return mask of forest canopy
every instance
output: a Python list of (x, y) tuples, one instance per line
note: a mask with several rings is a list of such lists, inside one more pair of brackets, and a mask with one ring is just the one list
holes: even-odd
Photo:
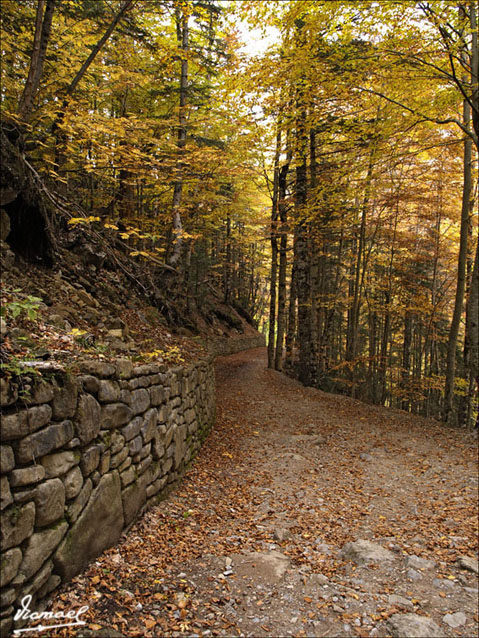
[[(478, 1), (472, 0), (363, 2), (303, 0), (278, 2), (201, 0), (1, 0), (1, 128), (45, 188), (76, 204), (79, 212), (65, 223), (70, 227), (94, 226), (127, 240), (132, 260), (163, 267), (164, 285), (181, 298), (185, 313), (192, 313), (211, 286), (220, 291), (226, 303), (239, 305), (268, 334), (268, 366), (295, 374), (304, 384), (464, 425), (477, 424), (478, 398), (478, 81)], [(253, 31), (262, 33), (272, 45), (244, 48)], [(19, 214), (12, 202), (3, 202), (11, 218)], [(28, 235), (28, 219), (21, 230)]]

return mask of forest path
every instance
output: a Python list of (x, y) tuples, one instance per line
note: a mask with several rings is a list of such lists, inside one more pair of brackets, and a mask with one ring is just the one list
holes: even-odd
[[(265, 369), (265, 349), (257, 349), (217, 360), (217, 421), (190, 471), (170, 498), (146, 514), (117, 547), (108, 551), (67, 590), (65, 600), (85, 601), (85, 591), (90, 595), (93, 629), (116, 627), (124, 636), (422, 636), (472, 636), (477, 634), (477, 574), (457, 565), (460, 556), (477, 557), (477, 494), (476, 441), (470, 433), (450, 430), (433, 421), (307, 388), (281, 374)], [(340, 553), (344, 545), (361, 538), (375, 544), (354, 546), (345, 554)]]

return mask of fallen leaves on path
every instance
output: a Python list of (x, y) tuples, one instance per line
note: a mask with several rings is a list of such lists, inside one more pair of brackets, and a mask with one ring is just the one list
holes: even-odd
[[(417, 613), (433, 612), (424, 602), (432, 578), (406, 585), (405, 567), (398, 575), (373, 564), (368, 569), (369, 581), (356, 566), (340, 558), (339, 550), (345, 543), (361, 538), (379, 541), (399, 556), (414, 555), (435, 561), (435, 579), (458, 581), (457, 557), (477, 554), (477, 482), (474, 442), (466, 433), (449, 430), (433, 421), (304, 388), (279, 374), (264, 370), (261, 350), (226, 358), (218, 363), (218, 419), (196, 461), (171, 497), (144, 515), (115, 548), (110, 549), (62, 591), (55, 603), (58, 608), (88, 603), (90, 627), (108, 626), (127, 636), (239, 635), (253, 624), (259, 635), (275, 635), (281, 621), (295, 627), (294, 635), (302, 635), (303, 627), (350, 626), (358, 636), (369, 636), (374, 623), (383, 621), (401, 609), (387, 603), (387, 596), (400, 587)], [(282, 586), (261, 589), (236, 573), (233, 557), (250, 552), (264, 552), (275, 548), (290, 558), (306, 589), (309, 576), (315, 573), (334, 580), (342, 595), (321, 599), (306, 591), (291, 594), (291, 605), (281, 603), (279, 615), (268, 617), (268, 609), (274, 609)], [(447, 589), (438, 593), (436, 605), (455, 602)], [(71, 635), (65, 629), (57, 635)]]

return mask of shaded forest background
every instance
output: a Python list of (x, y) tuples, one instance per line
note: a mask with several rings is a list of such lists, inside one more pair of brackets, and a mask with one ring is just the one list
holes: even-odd
[[(3, 206), (11, 222), (8, 244), (27, 259), (52, 267), (58, 232), (93, 229), (113, 241), (122, 239), (132, 260), (153, 272), (181, 317), (191, 326), (210, 289), (254, 319), (268, 335), (268, 366), (295, 374), (304, 384), (468, 426), (478, 423), (478, 230), (477, 201), (479, 113), (478, 104), (478, 2), (364, 2), (295, 0), (280, 3), (198, 0), (3, 0), (1, 4), (2, 38), (2, 155), (9, 167), (2, 168)], [(19, 161), (39, 197), (7, 195), (7, 180), (19, 182), (14, 166)], [(274, 42), (262, 54), (249, 55), (241, 45), (252, 27)]]

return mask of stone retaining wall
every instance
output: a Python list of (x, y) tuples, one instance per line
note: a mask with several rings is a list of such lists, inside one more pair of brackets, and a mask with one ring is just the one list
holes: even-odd
[(24, 595), (33, 595), (32, 609), (63, 582), (69, 580), (105, 549), (115, 544), (140, 513), (166, 495), (196, 453), (214, 421), (215, 409), (214, 357), (264, 345), (264, 337), (254, 336), (231, 339), (217, 339), (209, 344), (210, 357), (188, 367), (171, 369), (154, 364), (134, 366), (127, 358), (107, 362), (94, 360), (78, 363), (78, 371), (70, 373), (48, 362), (40, 364), (41, 373), (25, 375), (22, 387), (0, 378), (0, 399), (2, 414), (0, 429), (0, 547), (1, 551), (0, 596), (0, 635), (5, 636), (12, 630), (12, 617)]
[(1, 550), (0, 635), (6, 636), (12, 627), (12, 614), (25, 594), (33, 595), (32, 607), (60, 584), (81, 571), (100, 552), (117, 542), (121, 534), (152, 500), (158, 500), (178, 478), (201, 444), (214, 420), (215, 396), (213, 361), (211, 357), (187, 368), (168, 369), (157, 365), (143, 365), (136, 367), (128, 360), (81, 362), (79, 374), (68, 374), (54, 366), (46, 366), (39, 381), (33, 381), (38, 375), (30, 375), (32, 388), (20, 388), (1, 379), (1, 455), (0, 546)]
[(209, 341), (208, 344), (208, 351), (214, 356), (225, 356), (237, 353), (249, 349), (263, 347), (265, 346), (265, 336), (259, 333), (258, 334), (250, 336), (241, 335), (234, 338), (222, 337), (218, 337)]

